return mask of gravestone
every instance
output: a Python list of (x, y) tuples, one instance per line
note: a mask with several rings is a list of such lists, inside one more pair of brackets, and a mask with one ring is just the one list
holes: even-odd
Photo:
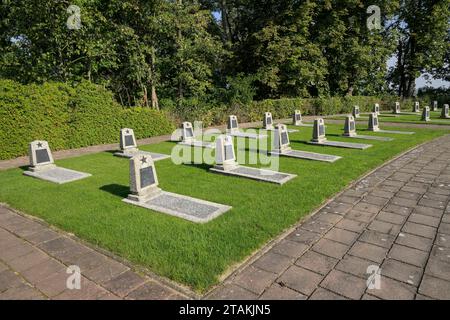
[(54, 160), (47, 141), (32, 141), (29, 146), (29, 155), (30, 165), (27, 171), (24, 172), (25, 175), (52, 182), (59, 184), (62, 184), (82, 179), (91, 176), (90, 174), (76, 171), (69, 169), (58, 167), (54, 164)]
[(274, 129), (273, 124), (273, 120), (271, 112), (266, 112), (264, 115), (263, 124), (263, 128), (266, 130), (272, 130)]
[(314, 120), (313, 132), (313, 136), (312, 141), (313, 142), (321, 143), (326, 141), (327, 140), (326, 137), (324, 121), (322, 118), (319, 118)]
[(395, 114), (401, 114), (401, 111), (400, 102), (395, 102), (395, 104), (393, 112)]
[(178, 144), (183, 145), (196, 147), (214, 149), (215, 145), (212, 143), (201, 141), (196, 139), (195, 137), (194, 130), (191, 122), (183, 122), (182, 124), (181, 137), (182, 141)]
[(378, 115), (380, 115), (380, 107), (378, 103), (377, 102), (374, 106), (373, 111), (375, 113)]
[(241, 132), (239, 129), (239, 125), (237, 117), (234, 115), (232, 115), (228, 117), (227, 130), (227, 134), (231, 136), (240, 138), (257, 139), (262, 139), (266, 137), (267, 137), (267, 135), (263, 135), (252, 133)]
[(306, 152), (298, 150), (292, 150), (290, 146), (290, 142), (287, 127), (282, 124), (278, 124), (275, 129), (273, 138), (272, 143), (272, 150), (269, 154), (276, 156), (282, 156), (296, 158), (312, 160), (328, 162), (334, 162), (342, 158), (341, 157), (332, 155), (322, 154), (310, 152)]
[(421, 120), (426, 122), (430, 121), (430, 108), (431, 107), (427, 106), (423, 109), (422, 113), (422, 117)]
[(433, 101), (432, 107), (432, 111), (438, 111), (438, 101)]
[(231, 136), (221, 136), (216, 139), (216, 163), (215, 168), (224, 171), (229, 171), (236, 168), (239, 165), (237, 164), (234, 149), (234, 145), (233, 140)]
[(156, 161), (166, 159), (171, 157), (168, 155), (150, 152), (142, 151), (138, 149), (136, 140), (134, 130), (129, 128), (124, 128), (120, 130), (120, 148), (121, 150), (114, 153), (115, 156), (120, 157), (127, 158), (131, 158), (139, 154), (144, 154), (152, 156), (153, 160)]
[(356, 130), (356, 125), (355, 120), (353, 116), (347, 116), (345, 121), (344, 130), (344, 136), (351, 137), (355, 136), (357, 135)]
[(239, 132), (239, 127), (237, 117), (234, 115), (230, 115), (228, 119), (228, 122), (227, 129), (229, 133)]
[(413, 112), (415, 113), (419, 113), (420, 111), (420, 104), (417, 100), (414, 104), (413, 108)]
[(54, 168), (56, 167), (52, 154), (47, 141), (34, 141), (29, 144), (29, 156), (30, 164), (29, 171), (41, 171)]
[(130, 159), (130, 195), (125, 199), (123, 199), (124, 202), (152, 210), (181, 218), (198, 223), (205, 223), (217, 217), (227, 211), (232, 207), (224, 205), (164, 191), (159, 188), (155, 166), (151, 156), (141, 155), (137, 155)]
[(283, 153), (291, 150), (290, 146), (290, 142), (288, 132), (286, 125), (280, 124), (278, 124), (275, 129), (273, 142), (272, 140), (273, 150), (279, 153)]
[(299, 110), (295, 110), (294, 114), (293, 115), (293, 125), (296, 126), (300, 126), (304, 123), (302, 123), (302, 118), (301, 111)]
[(130, 159), (130, 189), (131, 193), (127, 198), (133, 201), (142, 202), (148, 201), (151, 198), (161, 193), (161, 189), (158, 186), (158, 180), (153, 160), (151, 156), (145, 155), (137, 155)]
[(444, 119), (450, 119), (449, 109), (449, 105), (448, 104), (444, 104), (441, 112), (441, 118)]
[(269, 170), (249, 167), (239, 165), (236, 161), (236, 158), (234, 152), (233, 139), (229, 136), (219, 136), (216, 140), (216, 164), (213, 168), (209, 169), (214, 172), (232, 176), (236, 176), (256, 180), (279, 184), (283, 184), (296, 177), (296, 175)]
[(354, 105), (352, 114), (355, 119), (358, 118), (360, 118), (360, 110), (359, 106), (355, 106)]
[(379, 128), (379, 124), (378, 115), (375, 113), (371, 113), (369, 116), (369, 121), (368, 130), (371, 131), (376, 132), (380, 130)]

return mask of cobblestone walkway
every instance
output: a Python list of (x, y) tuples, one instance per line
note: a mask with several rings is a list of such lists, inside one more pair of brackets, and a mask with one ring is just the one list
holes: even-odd
[[(427, 299), (450, 299), (450, 134), (415, 149), (372, 173), (302, 223), (292, 232), (231, 276), (207, 297), (211, 299)], [(381, 289), (369, 289), (366, 284), (369, 266), (381, 267)]]
[[(44, 224), (18, 214), (0, 205), (0, 300), (13, 299), (108, 299), (186, 299), (187, 297), (156, 280), (149, 277), (138, 274), (122, 263), (84, 245), (80, 242), (50, 228)], [(79, 266), (81, 273), (81, 289), (68, 289), (66, 283), (71, 274), (67, 274), (67, 267), (74, 265)]]

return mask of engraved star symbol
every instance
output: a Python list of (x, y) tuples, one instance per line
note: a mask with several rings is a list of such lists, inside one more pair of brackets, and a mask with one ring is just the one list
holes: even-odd
[(129, 134), (131, 132), (128, 130), (126, 130), (126, 133)]
[(37, 144), (38, 148), (42, 148), (42, 146), (43, 146), (41, 142), (37, 142), (39, 143)]
[(141, 161), (142, 164), (147, 163), (147, 158), (146, 157), (142, 157), (140, 161)]

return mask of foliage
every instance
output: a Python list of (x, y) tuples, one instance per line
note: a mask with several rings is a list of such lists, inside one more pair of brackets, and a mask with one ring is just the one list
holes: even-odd
[(125, 127), (130, 127), (134, 129), (138, 138), (163, 135), (171, 133), (173, 129), (172, 122), (164, 112), (141, 108), (125, 109), (114, 100), (112, 93), (99, 86), (86, 82), (82, 82), (78, 85), (73, 87), (62, 83), (46, 83), (42, 85), (22, 85), (9, 80), (0, 80), (0, 142), (2, 146), (0, 150), (0, 159), (8, 159), (27, 154), (29, 143), (34, 140), (48, 140), (52, 149), (57, 150), (82, 147), (100, 144), (117, 142), (120, 128)]

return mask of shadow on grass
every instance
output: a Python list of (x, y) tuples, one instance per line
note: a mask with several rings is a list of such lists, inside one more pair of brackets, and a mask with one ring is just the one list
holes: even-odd
[(115, 196), (122, 198), (126, 198), (130, 192), (129, 187), (127, 186), (115, 184), (109, 184), (111, 185), (106, 185), (99, 188), (101, 190), (109, 193)]

